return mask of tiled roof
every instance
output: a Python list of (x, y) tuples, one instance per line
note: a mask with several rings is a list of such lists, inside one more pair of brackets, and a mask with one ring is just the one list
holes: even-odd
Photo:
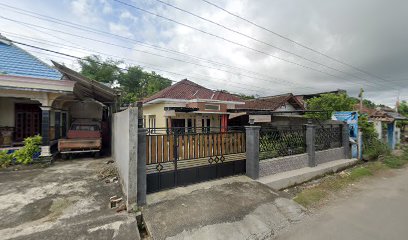
[(164, 99), (181, 99), (185, 100), (198, 99), (212, 100), (229, 101), (242, 102), (242, 100), (238, 97), (228, 93), (220, 91), (213, 91), (186, 79), (184, 79), (170, 86), (151, 96), (152, 97), (145, 98), (143, 102), (146, 103), (156, 99), (166, 98)]
[(353, 106), (353, 110), (358, 111), (361, 113), (363, 113), (369, 115), (373, 114), (376, 110), (377, 109), (369, 108), (363, 105), (362, 109), (360, 111), (360, 104), (358, 103)]
[(265, 97), (250, 100), (246, 100), (244, 105), (237, 105), (236, 108), (243, 109), (264, 110), (271, 110), (271, 111), (275, 110), (284, 105), (288, 102), (296, 108), (296, 109), (303, 110), (304, 108), (302, 103), (290, 93), (281, 95)]
[(27, 52), (11, 43), (9, 44), (7, 40), (0, 35), (0, 74), (19, 76), (25, 76), (37, 78), (61, 80), (61, 75), (58, 71), (44, 63)]

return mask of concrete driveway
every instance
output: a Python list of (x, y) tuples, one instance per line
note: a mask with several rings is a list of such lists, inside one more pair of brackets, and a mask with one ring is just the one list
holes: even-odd
[(243, 239), (268, 239), (274, 236), (277, 231), (288, 226), (292, 222), (298, 222), (304, 215), (302, 208), (291, 200), (282, 197), (277, 193), (265, 185), (251, 180), (244, 176), (240, 176), (183, 187), (148, 195), (147, 200), (149, 205), (143, 208), (143, 215), (147, 229), (153, 239), (232, 239), (236, 240)]
[(139, 239), (136, 221), (134, 215), (125, 212), (118, 213), (113, 209), (109, 208), (109, 198), (114, 195), (122, 196), (119, 183), (111, 183), (107, 184), (103, 181), (97, 179), (97, 170), (106, 165), (107, 159), (82, 159), (68, 162), (58, 162), (47, 168), (6, 172), (0, 172), (0, 233), (1, 239)]

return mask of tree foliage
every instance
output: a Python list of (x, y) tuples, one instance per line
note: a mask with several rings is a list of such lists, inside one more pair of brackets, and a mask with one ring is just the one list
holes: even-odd
[(306, 101), (307, 105), (307, 110), (317, 110), (326, 111), (330, 114), (327, 117), (326, 114), (321, 114), (314, 116), (314, 117), (322, 119), (326, 119), (330, 118), (333, 112), (340, 111), (352, 111), (354, 103), (352, 98), (348, 97), (347, 94), (339, 94), (330, 93), (326, 94), (323, 94), (318, 97), (315, 97), (310, 99)]
[[(398, 108), (398, 112), (402, 115), (406, 117), (408, 117), (408, 102), (404, 100), (404, 101), (401, 102)], [(399, 128), (401, 128), (404, 133), (406, 128), (406, 127), (408, 123), (407, 121), (398, 121), (397, 123)]]
[(85, 58), (85, 60), (80, 60), (79, 63), (81, 67), (81, 74), (97, 81), (119, 86), (118, 88), (122, 91), (122, 103), (131, 103), (140, 100), (153, 94), (171, 85), (171, 80), (168, 79), (154, 72), (148, 72), (139, 66), (128, 66), (126, 70), (120, 67), (123, 62), (111, 60), (111, 59), (104, 60), (99, 56), (93, 55)]
[(81, 74), (91, 79), (95, 80), (99, 82), (113, 84), (118, 81), (121, 74), (121, 70), (118, 65), (123, 62), (116, 61), (109, 59), (103, 61), (101, 57), (96, 55), (92, 55), (84, 58), (84, 60), (77, 60), (81, 68)]

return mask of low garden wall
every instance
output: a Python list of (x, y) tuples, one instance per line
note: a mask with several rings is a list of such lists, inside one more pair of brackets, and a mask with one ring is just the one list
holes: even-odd
[(344, 151), (345, 153), (344, 147), (340, 147), (338, 148), (329, 149), (321, 151), (316, 151), (315, 153), (316, 163), (319, 164), (342, 159), (346, 158), (345, 157)]
[(294, 155), (290, 156), (274, 158), (271, 159), (261, 160), (259, 164), (259, 177), (262, 177), (282, 172), (294, 170), (306, 167), (308, 166), (308, 154), (297, 154), (299, 155)]

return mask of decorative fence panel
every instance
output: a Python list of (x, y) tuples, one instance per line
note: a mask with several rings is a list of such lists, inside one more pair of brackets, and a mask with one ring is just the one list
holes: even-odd
[(185, 129), (161, 130), (155, 129), (150, 131), (146, 138), (146, 159), (147, 189), (147, 193), (159, 191), (163, 189), (186, 185), (190, 184), (233, 175), (245, 173), (246, 143), (245, 132), (232, 130), (222, 132), (218, 130), (199, 133), (186, 128)]
[(297, 126), (299, 127), (285, 128), (262, 127), (260, 131), (260, 160), (292, 155), (301, 154), (306, 152), (306, 130), (304, 126)]
[(342, 146), (342, 126), (340, 125), (328, 125), (323, 126), (319, 126), (316, 128), (315, 141), (315, 147), (316, 151), (326, 150), (332, 148), (337, 148)]
[(147, 155), (146, 162), (148, 164), (171, 162), (175, 160), (174, 147), (175, 142), (178, 142), (178, 147), (177, 160), (185, 160), (210, 157), (212, 156), (216, 157), (230, 154), (245, 153), (245, 149), (246, 145), (244, 132), (227, 132), (223, 133), (186, 133), (181, 135), (177, 135), (175, 139), (173, 134), (152, 134), (147, 136), (146, 151)]

